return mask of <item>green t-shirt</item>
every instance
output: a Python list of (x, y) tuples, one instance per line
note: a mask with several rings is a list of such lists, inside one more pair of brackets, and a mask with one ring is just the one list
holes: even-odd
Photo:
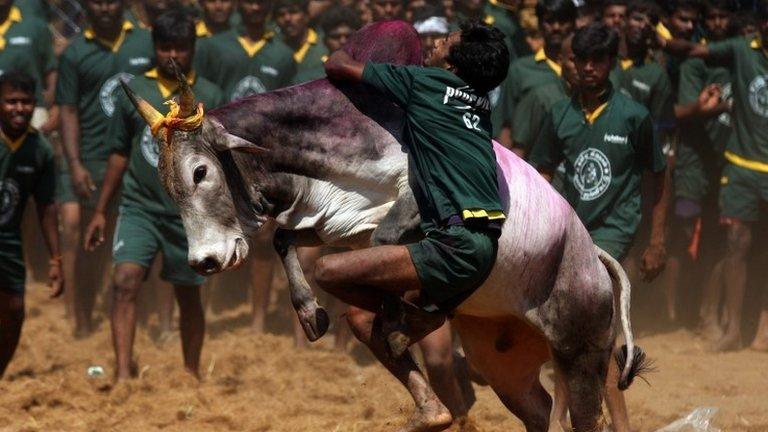
[(14, 3), (21, 11), (23, 15), (34, 17), (44, 22), (47, 22), (49, 13), (49, 5), (47, 1), (41, 0), (16, 0)]
[(195, 69), (199, 74), (220, 87), (223, 91), (226, 99), (230, 101), (290, 85), (296, 72), (296, 63), (291, 49), (271, 33), (254, 45), (252, 55), (248, 53), (239, 39), (243, 33), (238, 27), (199, 41), (195, 58)]
[(645, 107), (649, 111), (654, 122), (659, 129), (669, 129), (674, 127), (674, 95), (671, 83), (663, 67), (654, 61), (636, 61), (630, 66), (626, 68), (619, 63), (609, 76), (613, 86), (622, 93), (628, 96)]
[(548, 62), (542, 48), (537, 54), (518, 59), (511, 64), (507, 77), (501, 87), (501, 92), (493, 118), (495, 131), (506, 125), (511, 125), (514, 130), (515, 111), (525, 95), (534, 88), (560, 80), (560, 73), (555, 71)]
[(74, 39), (61, 55), (56, 93), (56, 102), (61, 105), (73, 105), (77, 107), (80, 121), (80, 148), (82, 160), (105, 161), (109, 154), (109, 148), (102, 143), (115, 107), (115, 96), (120, 91), (120, 77), (130, 78), (146, 71), (154, 64), (154, 55), (150, 32), (126, 24), (125, 36), (122, 42), (113, 49), (96, 40), (88, 30)]
[(45, 84), (44, 78), (46, 74), (56, 68), (56, 61), (52, 45), (52, 35), (46, 23), (31, 15), (26, 14), (16, 7), (12, 7), (8, 18), (12, 22), (6, 33), (0, 39), (0, 74), (12, 70), (16, 70), (28, 73), (33, 77), (36, 83), (37, 106), (44, 106), (42, 94)]
[[(152, 135), (149, 127), (124, 93), (120, 92), (116, 100), (115, 114), (110, 123), (107, 144), (111, 151), (130, 155), (128, 169), (123, 178), (121, 203), (154, 214), (175, 216), (179, 214), (178, 208), (167, 194), (161, 183), (157, 168), (159, 157), (158, 143)], [(178, 95), (178, 91), (174, 91), (168, 98), (163, 97), (154, 71), (135, 78), (130, 82), (130, 87), (156, 109), (163, 112), (168, 109), (163, 105), (167, 100)], [(219, 106), (224, 102), (221, 91), (214, 84), (199, 76), (192, 85), (192, 89), (198, 101), (203, 103), (207, 111)]]
[(486, 16), (484, 20), (485, 23), (496, 27), (506, 35), (506, 42), (510, 52), (510, 62), (519, 57), (526, 56), (531, 54), (529, 45), (525, 42), (525, 35), (518, 18), (515, 13), (501, 6), (497, 0), (489, 0), (485, 8), (485, 12)]
[(53, 203), (55, 187), (54, 156), (52, 148), (48, 142), (36, 131), (30, 130), (18, 148), (13, 152), (4, 139), (0, 139), (0, 238), (13, 239), (19, 239), (21, 235), (20, 226), (23, 212), (28, 198), (32, 196), (38, 204), (44, 204)]
[(641, 179), (643, 170), (649, 170), (655, 173), (665, 170), (666, 160), (654, 135), (652, 121), (647, 109), (619, 92), (611, 90), (606, 95), (607, 104), (600, 115), (591, 123), (587, 121), (576, 96), (555, 104), (546, 119), (530, 157), (532, 166), (554, 170), (561, 162), (565, 162), (566, 178), (562, 193), (589, 231), (608, 228), (629, 238), (634, 236), (641, 219)]
[(558, 102), (569, 97), (566, 88), (566, 83), (562, 80), (561, 80), (537, 87), (529, 92), (521, 101), (515, 113), (514, 127), (512, 130), (512, 140), (515, 147), (525, 150), (527, 154), (535, 143), (545, 119), (553, 105)]
[(768, 144), (768, 59), (758, 40), (750, 40), (739, 37), (709, 45), (709, 56), (708, 63), (727, 67), (732, 72), (732, 89), (734, 94), (732, 116), (737, 139), (731, 141), (726, 151), (726, 158), (732, 162), (747, 168), (755, 165), (748, 162), (760, 163), (768, 172)]
[[(708, 67), (702, 59), (692, 58), (682, 63), (680, 67), (680, 80), (678, 88), (678, 104), (687, 105), (697, 101), (702, 90), (712, 84), (718, 84), (722, 86), (724, 99), (733, 102), (731, 74), (725, 67)], [(731, 141), (736, 139), (730, 113), (726, 112), (717, 117), (703, 122), (697, 121), (680, 128), (681, 134), (684, 142), (697, 147), (706, 146), (707, 150), (719, 154), (725, 149), (732, 146)]]
[(317, 32), (310, 28), (306, 43), (296, 51), (293, 55), (297, 64), (296, 68), (296, 72), (290, 84), (298, 84), (326, 77), (324, 66), (324, 61), (328, 55), (328, 50), (320, 38)]
[(410, 158), (410, 184), (415, 196), (426, 229), (466, 210), (484, 210), (488, 212), (498, 212), (502, 210), (498, 189), (495, 154), (491, 142), (490, 103), (486, 95), (479, 95), (457, 76), (445, 69), (368, 63), (364, 69), (363, 80), (387, 95), (406, 112), (406, 121), (404, 135)]

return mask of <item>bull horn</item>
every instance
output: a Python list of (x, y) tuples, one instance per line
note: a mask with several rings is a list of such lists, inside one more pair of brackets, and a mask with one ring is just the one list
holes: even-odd
[(171, 66), (176, 76), (180, 90), (179, 105), (179, 118), (186, 118), (195, 114), (197, 108), (195, 96), (179, 66), (175, 59), (171, 58)]
[(145, 100), (134, 92), (128, 85), (127, 81), (121, 78), (120, 82), (123, 89), (136, 109), (151, 128), (165, 117)]

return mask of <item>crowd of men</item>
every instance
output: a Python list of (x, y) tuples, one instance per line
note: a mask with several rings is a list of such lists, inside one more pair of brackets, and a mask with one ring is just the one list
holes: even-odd
[[(768, 1), (702, 0), (615, 0), (593, 1), (551, 0), (225, 0), (174, 1), (80, 0), (81, 9), (42, 0), (0, 0), (0, 291), (0, 377), (15, 351), (24, 318), (24, 293), (28, 270), (46, 255), (27, 247), (25, 266), (21, 234), (27, 198), (32, 196), (49, 254), (48, 273), (54, 297), (64, 292), (76, 338), (90, 335), (95, 298), (108, 285), (113, 288), (111, 322), (119, 379), (136, 374), (132, 358), (137, 296), (157, 256), (162, 256), (161, 279), (171, 284), (179, 307), (185, 367), (196, 374), (206, 326), (200, 288), (207, 282), (188, 267), (185, 234), (178, 210), (165, 192), (157, 175), (158, 149), (153, 133), (120, 89), (121, 79), (158, 110), (180, 92), (172, 62), (181, 69), (200, 102), (209, 110), (247, 96), (325, 77), (324, 62), (360, 27), (375, 20), (404, 19), (412, 23), (422, 39), (425, 55), (464, 20), (476, 20), (501, 29), (511, 58), (507, 79), (491, 93), (493, 137), (538, 168), (574, 207), (598, 246), (622, 262), (634, 280), (659, 278), (667, 296), (667, 313), (673, 320), (684, 307), (675, 305), (679, 286), (695, 286), (701, 329), (716, 351), (740, 349), (750, 247), (760, 239), (754, 227), (768, 198), (768, 29)], [(247, 271), (253, 291), (253, 329), (263, 331), (272, 278), (273, 258), (268, 227), (257, 239)], [(768, 352), (768, 308), (763, 308), (752, 348)], [(164, 330), (170, 331), (173, 296), (160, 299)], [(79, 25), (70, 38), (56, 20), (63, 14)], [(322, 250), (303, 249), (302, 258), (309, 271)], [(112, 253), (92, 252), (109, 237)], [(449, 349), (432, 361), (438, 364), (451, 354)], [(441, 340), (450, 339), (450, 330), (442, 329)]]

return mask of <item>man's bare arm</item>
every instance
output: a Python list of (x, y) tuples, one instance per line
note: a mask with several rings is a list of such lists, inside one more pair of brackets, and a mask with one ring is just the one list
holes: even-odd
[(45, 241), (51, 257), (49, 265), (49, 281), (51, 289), (51, 298), (57, 297), (63, 293), (64, 289), (64, 282), (62, 278), (61, 267), (61, 259), (59, 238), (58, 231), (58, 217), (56, 205), (53, 203), (47, 203), (43, 204), (37, 203), (37, 211), (40, 227)]
[(325, 64), (325, 70), (328, 77), (332, 80), (357, 82), (361, 82), (363, 78), (364, 64), (355, 60), (343, 50), (338, 50), (329, 57)]
[(697, 58), (707, 59), (709, 56), (709, 49), (707, 45), (695, 43), (686, 40), (676, 39), (668, 40), (659, 36), (658, 41), (659, 46), (666, 52), (680, 57)]
[(704, 89), (699, 96), (698, 100), (685, 105), (674, 105), (676, 119), (683, 121), (701, 119), (705, 120), (719, 115), (730, 110), (730, 103), (722, 99), (722, 88), (717, 84), (711, 84)]
[(70, 174), (75, 191), (80, 197), (89, 198), (91, 194), (96, 188), (91, 176), (82, 164), (80, 157), (80, 128), (78, 111), (76, 106), (72, 105), (61, 105), (59, 114), (61, 119), (60, 127), (64, 150), (70, 169)]
[(128, 156), (118, 153), (112, 153), (109, 157), (107, 167), (100, 194), (91, 220), (88, 225), (84, 239), (84, 248), (88, 251), (92, 251), (102, 243), (104, 242), (104, 232), (106, 224), (106, 211), (111, 201), (121, 182), (128, 165)]
[(661, 172), (653, 174), (653, 188), (654, 194), (650, 238), (648, 246), (642, 256), (641, 271), (644, 281), (651, 281), (664, 269), (666, 262), (666, 232), (667, 216), (671, 194), (671, 170), (668, 168)]

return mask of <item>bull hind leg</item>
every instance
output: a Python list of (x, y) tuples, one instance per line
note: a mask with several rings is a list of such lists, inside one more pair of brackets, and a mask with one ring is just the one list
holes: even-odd
[(497, 321), (466, 316), (457, 316), (452, 322), (459, 333), (468, 361), (473, 367), (491, 387), (506, 407), (524, 423), (527, 432), (548, 432), (552, 400), (550, 396), (540, 383), (539, 376), (541, 367), (550, 357), (547, 342), (543, 336), (532, 327), (520, 319), (514, 318)]

